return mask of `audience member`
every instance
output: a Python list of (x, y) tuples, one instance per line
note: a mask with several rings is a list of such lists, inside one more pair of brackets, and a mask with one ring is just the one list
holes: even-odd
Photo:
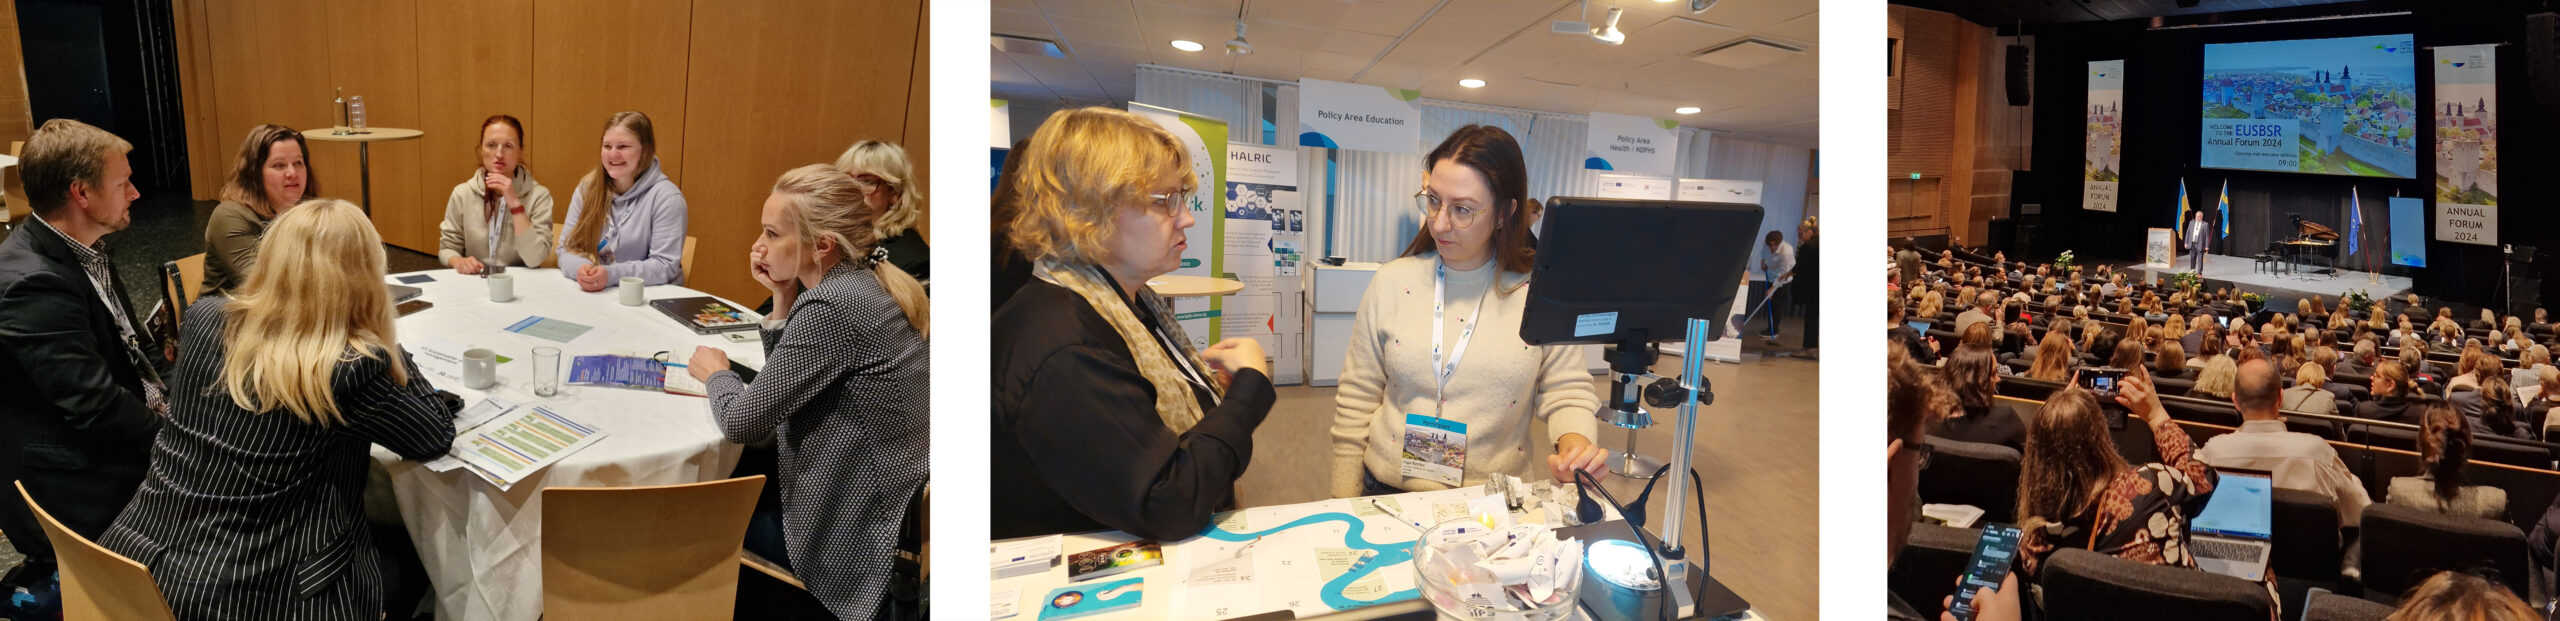
[(523, 128), (519, 119), (502, 113), (483, 120), (477, 151), (480, 166), (449, 192), (440, 229), (439, 260), (464, 275), (481, 274), (491, 265), (541, 267), (553, 260), (555, 239), (552, 230), (554, 200), (548, 188), (537, 182), (524, 162)]
[(308, 152), (306, 139), (298, 131), (280, 125), (265, 124), (254, 127), (241, 144), (231, 170), (218, 194), (221, 200), (208, 218), (204, 235), (206, 254), (201, 292), (220, 293), (239, 286), (255, 263), (260, 239), (275, 217), (319, 191), (316, 178), (305, 159)]
[(2077, 357), (2064, 329), (2058, 325), (2047, 330), (2035, 353), (2034, 361), (2025, 375), (2029, 378), (2042, 381), (2057, 382), (2069, 379), (2078, 364)]
[(905, 149), (898, 144), (874, 140), (863, 140), (850, 147), (835, 160), (835, 167), (852, 173), (863, 191), (862, 197), (870, 209), (880, 213), (874, 224), (878, 247), (888, 251), (888, 261), (920, 282), (929, 282), (929, 248), (917, 226), (926, 210), (925, 198)]
[(2462, 517), (2505, 520), (2507, 497), (2505, 490), (2490, 486), (2466, 485), (2465, 471), (2473, 438), (2469, 420), (2444, 401), (2430, 400), (2421, 405), (2422, 429), (2418, 442), (2423, 471), (2414, 476), (2392, 478), (2387, 486), (2386, 503)]
[(617, 285), (623, 277), (640, 277), (644, 285), (684, 284), (680, 259), (687, 228), (687, 200), (660, 166), (652, 121), (643, 113), (626, 110), (610, 116), (601, 136), (598, 166), (581, 178), (573, 195), (556, 255), (561, 274), (576, 281), (583, 291), (593, 292)]
[(2141, 563), (2195, 568), (2196, 563), (2185, 547), (2187, 518), (2202, 509), (2217, 481), (2214, 470), (2195, 456), (2188, 437), (2161, 406), (2147, 374), (2134, 370), (2121, 383), (2115, 402), (2129, 410), (2129, 416), (2148, 426), (2162, 462), (2133, 467), (2116, 450), (2102, 406), (2093, 394), (2074, 385), (2053, 394), (2029, 424), (2027, 447), (2022, 461), (2018, 510), (2022, 533), (2016, 569), (2028, 582), (2040, 577), (2044, 561), (2061, 548), (2081, 548)]
[(1957, 398), (1959, 409), (1948, 413), (1931, 435), (1959, 441), (1992, 444), (2023, 450), (2025, 441), (2025, 420), (2010, 407), (1996, 403), (1999, 364), (1989, 348), (1971, 345), (1959, 346), (1946, 363), (1944, 373), (1946, 382)]
[(2459, 571), (2448, 570), (2436, 573), (2403, 595), (2400, 606), (2386, 617), (2386, 621), (2540, 621), (2543, 617), (2503, 585), (2490, 579)]
[(2186, 396), (2224, 400), (2233, 398), (2236, 375), (2237, 360), (2229, 355), (2210, 358), (2198, 376), (2196, 381), (2189, 389)]
[[(2335, 395), (2324, 388), (2328, 377), (2319, 364), (2305, 363), (2299, 365), (2295, 374), (2293, 386), (2282, 391), (2281, 410), (2333, 416), (2339, 412)], [(2248, 380), (2244, 369), (2235, 385), (2235, 396), (2246, 392)]]
[[(2236, 394), (2231, 400), (2244, 420), (2237, 430), (2210, 438), (2199, 454), (2203, 461), (2218, 468), (2269, 471), (2277, 488), (2314, 492), (2332, 500), (2338, 511), (2342, 526), (2356, 526), (2362, 510), (2372, 502), (2364, 487), (2327, 441), (2318, 436), (2288, 430), (2278, 400), (2280, 384), (2274, 368), (2262, 360), (2239, 366)], [(2299, 373), (2317, 374), (2317, 365), (2304, 365)], [(2293, 399), (2294, 390), (2284, 390), (2281, 395), (2288, 400)], [(2313, 388), (2310, 393), (2321, 398), (2328, 394)], [(2304, 388), (2304, 381), (2298, 377), (2296, 390)], [(2301, 410), (2288, 404), (2282, 410)]]

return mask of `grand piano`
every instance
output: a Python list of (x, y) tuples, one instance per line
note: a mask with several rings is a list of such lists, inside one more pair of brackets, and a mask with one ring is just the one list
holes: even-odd
[(2335, 274), (2339, 233), (2330, 227), (2307, 219), (2300, 215), (2292, 215), (2291, 220), (2295, 227), (2294, 237), (2271, 244), (2270, 253), (2278, 257), (2280, 266), (2288, 272), (2315, 261), (2321, 265), (2312, 272), (2319, 274)]

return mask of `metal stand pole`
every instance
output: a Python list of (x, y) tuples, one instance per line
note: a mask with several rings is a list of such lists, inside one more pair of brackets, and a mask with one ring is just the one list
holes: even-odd
[(1638, 453), (1637, 444), (1637, 428), (1626, 428), (1626, 443), (1621, 451), (1622, 459), (1613, 460), (1611, 472), (1619, 476), (1633, 479), (1644, 480), (1653, 478), (1656, 470), (1661, 469), (1662, 461)]
[[(1676, 481), (1690, 471), (1697, 427), (1697, 414), (1703, 392), (1708, 403), (1712, 403), (1712, 394), (1702, 374), (1701, 361), (1709, 323), (1701, 318), (1688, 321), (1681, 382), (1689, 393), (1681, 406), (1670, 473), (1671, 483), (1664, 511), (1663, 541), (1667, 548), (1663, 553), (1667, 572), (1663, 584), (1671, 595), (1679, 618), (1694, 616), (1697, 603), (1693, 595), (1686, 587), (1689, 568), (1682, 538), (1687, 490)], [(1700, 571), (1705, 571), (1706, 554), (1705, 535), (1706, 515), (1697, 516), (1701, 523)]]
[(363, 199), (362, 209), (369, 217), (371, 214), (370, 182), (369, 169), (369, 142), (359, 142), (361, 199)]

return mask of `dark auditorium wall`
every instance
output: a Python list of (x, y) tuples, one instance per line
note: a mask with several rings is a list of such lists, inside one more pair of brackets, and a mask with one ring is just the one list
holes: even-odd
[[(2247, 256), (2269, 239), (2292, 234), (2288, 213), (2297, 213), (2346, 233), (2349, 187), (2362, 196), (2365, 226), (2373, 228), (2361, 253), (2341, 256), (2342, 266), (2362, 266), (2368, 254), (2390, 274), (2409, 270), (2388, 265), (2386, 196), (2430, 196), (2432, 172), (2407, 180), (2198, 168), (2202, 47), (2206, 43), (2410, 33), (2420, 48), (2499, 42), (2500, 168), (2530, 178), (2554, 164), (2552, 152), (2535, 146), (2553, 144), (2552, 103), (2533, 100), (2522, 41), (2525, 15), (2541, 10), (2539, 3), (2502, 1), (2424, 3), (2372, 2), (2242, 14), (2181, 16), (2168, 24), (2222, 23), (2405, 11), (2410, 14), (2351, 19), (2155, 30), (2145, 21), (2027, 26), (2038, 42), (2035, 76), (2034, 190), (2047, 198), (2048, 227), (2039, 257), (2068, 248), (2084, 259), (2137, 260), (2145, 227), (2172, 227), (2180, 178), (2187, 180), (2190, 201), (2210, 207), (2227, 177), (2234, 210), (2228, 254)], [(2086, 91), (2085, 62), (2126, 58), (2124, 180), (2117, 214), (2077, 209)], [(2429, 236), (2428, 267), (2414, 273), (2419, 293), (2475, 303), (2492, 303), (2499, 286), (2500, 251), (2493, 247), (2435, 242)], [(2543, 184), (2509, 182), (2502, 187), (2499, 233), (2501, 244), (2553, 245), (2552, 218), (2536, 205), (2550, 205), (2556, 192)], [(2433, 105), (2432, 55), (2418, 57), (2418, 101)], [(2419, 170), (2433, 171), (2433, 132), (2422, 132)]]
[(2030, 106), (2009, 106), (2005, 98), (2004, 47), (2012, 43), (2033, 44), (1944, 12), (1896, 5), (1888, 7), (1888, 36), (1899, 45), (1887, 89), (1887, 193), (1888, 233), (1896, 237), (1946, 235), (1970, 246), (1987, 243), (1990, 218), (2006, 213), (2011, 197), (2011, 170), (2026, 166)]

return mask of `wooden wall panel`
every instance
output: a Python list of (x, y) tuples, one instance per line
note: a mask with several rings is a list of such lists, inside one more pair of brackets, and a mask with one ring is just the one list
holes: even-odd
[[(651, 118), (657, 139), (657, 155), (667, 175), (684, 190), (690, 204), (699, 205), (684, 169), (689, 32), (694, 15), (688, 0), (543, 0), (533, 5), (532, 115), (528, 117), (528, 143), (540, 147), (527, 151), (528, 161), (550, 181), (560, 204), (553, 217), (565, 219), (576, 179), (596, 166), (602, 127), (610, 115), (623, 110), (639, 110)], [(761, 62), (720, 68), (736, 73), (766, 73)], [(742, 38), (753, 40), (760, 33), (744, 32)], [(725, 45), (745, 43), (740, 41), (720, 41)]]
[[(426, 240), (414, 249), (434, 253), (445, 199), (453, 186), (469, 178), (476, 166), (480, 122), (492, 114), (511, 114), (526, 124), (528, 132), (548, 126), (591, 129), (596, 120), (571, 123), (567, 119), (538, 117), (533, 112), (533, 4), (513, 0), (442, 0), (418, 3), (416, 13), (418, 36), (418, 95), (421, 111), (420, 164), (408, 173), (416, 179), (425, 206)], [(533, 167), (534, 178), (557, 195), (555, 209), (565, 208), (569, 193), (582, 169)], [(554, 150), (572, 162), (581, 153), (592, 159), (592, 140), (548, 143), (526, 139), (527, 155)]]
[[(916, 183), (923, 183), (931, 178), (929, 174), (930, 150), (930, 87), (932, 70), (912, 71), (908, 84), (907, 117), (902, 142), (913, 164)], [(931, 67), (929, 60), (929, 11), (919, 11), (912, 48), (914, 55), (910, 67)], [(935, 195), (928, 191), (925, 207), (916, 224), (917, 229), (930, 245), (933, 199)]]
[[(330, 28), (330, 88), (344, 87), (347, 96), (364, 96), (369, 126), (417, 129), (421, 120), (418, 80), (418, 33), (415, 20), (417, 0), (379, 0), (367, 2), (328, 2)], [(373, 143), (370, 147), (373, 221), (385, 241), (396, 246), (433, 251), (435, 240), (435, 216), (427, 211), (418, 175), (422, 155), (421, 139)], [(362, 203), (363, 194), (356, 143), (313, 143), (313, 168), (324, 184), (322, 196)], [(295, 126), (309, 132), (330, 125), (326, 122)], [(312, 101), (325, 111), (329, 98), (324, 96)]]
[(29, 96), (23, 68), (24, 64), (19, 27), (13, 0), (0, 0), (0, 67), (7, 67), (8, 71), (0, 71), (0, 148), (5, 148), (9, 141), (23, 141), (32, 134), (33, 125)]
[[(757, 230), (762, 202), (775, 179), (786, 170), (810, 163), (829, 162), (859, 139), (902, 140), (908, 130), (910, 89), (920, 3), (831, 3), (818, 5), (788, 0), (705, 0), (694, 14), (692, 66), (686, 107), (685, 190), (690, 206), (690, 232), (701, 240), (691, 286), (740, 301), (761, 300), (766, 294), (748, 275), (747, 256)], [(755, 66), (753, 71), (712, 70), (740, 66)]]
[(226, 147), (219, 130), (218, 103), (213, 86), (219, 69), (213, 61), (210, 11), (206, 0), (174, 0), (172, 5), (174, 29), (178, 38), (176, 46), (180, 68), (182, 111), (187, 139), (192, 199), (211, 200), (217, 195)]
[[(213, 158), (191, 162), (191, 167), (208, 168), (215, 182), (199, 190), (203, 199), (218, 196), (220, 179), (231, 168), (239, 144), (253, 126), (263, 123), (277, 123), (297, 128), (317, 128), (330, 126), (332, 89), (329, 3), (321, 0), (277, 0), (270, 2), (209, 2), (205, 3), (211, 65), (215, 78), (210, 89), (214, 101)], [(329, 196), (353, 189), (353, 165), (340, 167), (315, 157), (313, 163)], [(313, 144), (313, 151), (324, 155), (332, 149)]]

